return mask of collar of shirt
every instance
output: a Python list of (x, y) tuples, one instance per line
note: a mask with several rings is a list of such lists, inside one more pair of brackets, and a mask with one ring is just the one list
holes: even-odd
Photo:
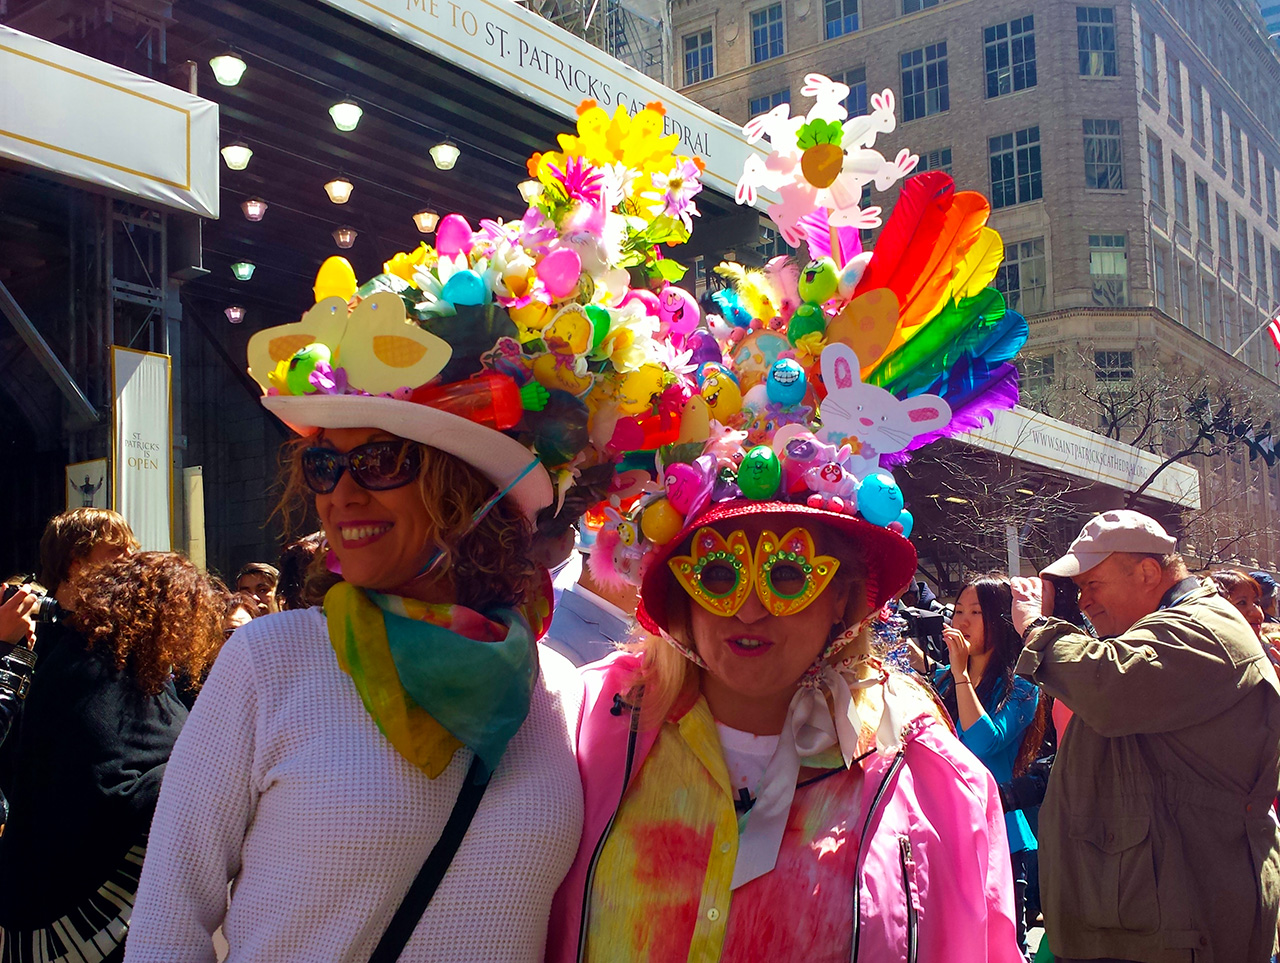
[(1193, 576), (1188, 576), (1172, 587), (1163, 597), (1158, 608), (1163, 609), (1176, 605), (1192, 592), (1201, 587), (1201, 581)]

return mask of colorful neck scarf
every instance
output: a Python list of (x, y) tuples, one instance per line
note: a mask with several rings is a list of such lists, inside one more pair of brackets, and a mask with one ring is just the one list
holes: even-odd
[(459, 605), (432, 604), (363, 590), (344, 582), (331, 587), (323, 602), (330, 637), (341, 668), (351, 677), (370, 716), (400, 754), (432, 778), (439, 776), (462, 744), (472, 749), (490, 771), (495, 768), (507, 745), (527, 716), (538, 667), (532, 632), (523, 616), (511, 609), (494, 610), (491, 618)]

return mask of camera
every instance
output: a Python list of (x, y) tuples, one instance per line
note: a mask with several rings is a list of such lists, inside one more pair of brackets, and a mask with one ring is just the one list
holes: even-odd
[(51, 597), (34, 583), (34, 576), (28, 576), (19, 583), (9, 583), (4, 586), (3, 593), (0, 597), (0, 604), (4, 604), (10, 600), (19, 588), (27, 588), (39, 595), (35, 606), (31, 613), (31, 618), (38, 623), (55, 623), (60, 621), (65, 613), (55, 598)]
[(945, 615), (941, 612), (899, 605), (898, 613), (907, 623), (907, 634), (913, 638), (931, 661), (942, 663), (950, 662), (947, 647), (942, 637), (942, 631), (946, 623)]

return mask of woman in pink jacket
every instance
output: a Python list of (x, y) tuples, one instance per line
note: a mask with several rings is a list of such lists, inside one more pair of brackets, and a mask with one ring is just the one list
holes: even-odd
[[(844, 510), (813, 508), (805, 490), (791, 491), (788, 501), (747, 499), (721, 476), (714, 499), (705, 492), (664, 544), (647, 543), (638, 533), (661, 528), (645, 524), (620, 540), (647, 548), (637, 619), (652, 634), (633, 648), (584, 669), (588, 696), (578, 730), (578, 759), (585, 790), (585, 830), (581, 850), (553, 905), (548, 958), (553, 961), (680, 961), (845, 963), (1019, 961), (1012, 910), (1012, 882), (1002, 809), (991, 774), (959, 742), (924, 689), (872, 658), (870, 624), (877, 609), (906, 585), (916, 569), (916, 551), (903, 536)], [(667, 476), (667, 496), (674, 501), (681, 479)]]

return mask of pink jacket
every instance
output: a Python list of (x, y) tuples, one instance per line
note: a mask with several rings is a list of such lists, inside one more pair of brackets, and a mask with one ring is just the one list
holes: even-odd
[[(950, 963), (1021, 963), (1014, 928), (1012, 875), (1002, 809), (993, 777), (941, 722), (923, 714), (908, 726), (903, 750), (893, 758), (876, 753), (863, 760), (865, 780), (856, 827), (860, 836), (858, 896), (852, 922), (854, 937), (853, 962), (880, 963), (946, 960)], [(634, 725), (635, 712), (623, 699), (640, 669), (639, 656), (621, 652), (582, 669), (587, 694), (578, 730), (578, 762), (584, 786), (584, 833), (579, 852), (553, 903), (547, 954), (548, 963), (572, 963), (579, 958), (579, 941), (593, 866), (629, 782), (638, 773), (657, 736), (657, 729), (641, 730)]]

